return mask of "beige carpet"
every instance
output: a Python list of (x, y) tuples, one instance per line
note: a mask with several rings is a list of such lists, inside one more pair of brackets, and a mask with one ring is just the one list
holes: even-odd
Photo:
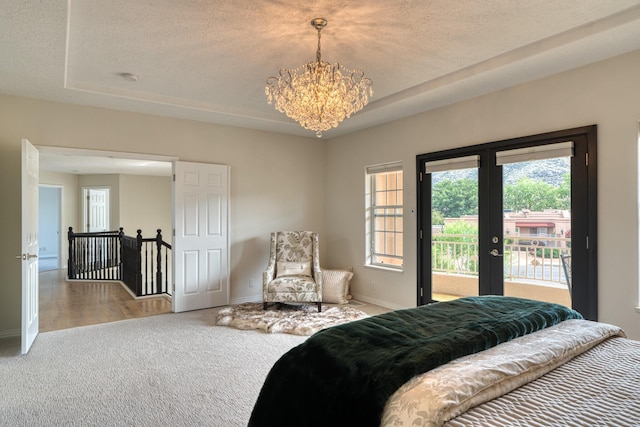
[(258, 331), (242, 331), (232, 328), (215, 326), (215, 310), (201, 310), (187, 313), (169, 314), (43, 333), (38, 336), (28, 356), (20, 356), (20, 338), (0, 339), (0, 426), (213, 426), (236, 427), (246, 426), (252, 409), (266, 375), (277, 359), (291, 348), (303, 342), (307, 337), (285, 334), (268, 334)]
[(283, 304), (270, 304), (266, 312), (261, 303), (246, 303), (221, 309), (216, 316), (216, 323), (220, 326), (229, 326), (244, 330), (259, 330), (269, 333), (284, 333), (308, 336), (324, 328), (368, 317), (365, 312), (346, 306), (322, 306), (322, 312), (318, 312), (316, 304), (301, 304), (297, 305)]

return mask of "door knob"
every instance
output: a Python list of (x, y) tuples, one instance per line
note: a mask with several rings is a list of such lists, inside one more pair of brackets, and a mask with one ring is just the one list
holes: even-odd
[(498, 250), (499, 249), (492, 249), (490, 252), (491, 255), (495, 257), (500, 257), (504, 255), (502, 254), (500, 254)]

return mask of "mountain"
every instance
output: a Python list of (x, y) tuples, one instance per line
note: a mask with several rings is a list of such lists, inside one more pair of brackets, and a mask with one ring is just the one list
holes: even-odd
[[(562, 183), (564, 175), (570, 173), (570, 158), (566, 157), (564, 158), (559, 158), (526, 162), (516, 163), (505, 165), (503, 167), (504, 185), (512, 185), (517, 183), (519, 179), (526, 177), (530, 178), (534, 180), (539, 180), (558, 187)], [(432, 183), (433, 185), (445, 179), (448, 179), (453, 181), (466, 178), (474, 180), (477, 180), (477, 169), (464, 169), (444, 172), (437, 172), (432, 174)]]

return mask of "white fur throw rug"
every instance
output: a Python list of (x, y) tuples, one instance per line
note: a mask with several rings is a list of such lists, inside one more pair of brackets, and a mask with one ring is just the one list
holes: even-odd
[(310, 335), (324, 328), (368, 317), (366, 313), (350, 307), (338, 306), (322, 306), (322, 312), (318, 312), (315, 304), (290, 305), (286, 304), (270, 304), (265, 312), (261, 303), (246, 303), (223, 308), (219, 310), (216, 316), (216, 324), (222, 326), (229, 326), (244, 330), (258, 329), (270, 333), (286, 333), (298, 335)]

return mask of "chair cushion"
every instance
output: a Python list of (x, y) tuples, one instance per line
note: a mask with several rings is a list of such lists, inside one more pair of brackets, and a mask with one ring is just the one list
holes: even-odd
[(285, 276), (311, 276), (311, 262), (277, 262), (276, 271), (276, 276), (277, 278)]
[(352, 279), (353, 275), (351, 268), (347, 269), (341, 269), (331, 270), (322, 268), (323, 284), (322, 294), (323, 296), (323, 302), (341, 304), (347, 304), (350, 298), (349, 291), (350, 280)]
[(288, 293), (311, 292), (317, 292), (317, 285), (313, 278), (309, 276), (299, 276), (286, 276), (277, 278), (268, 283), (267, 288), (267, 293)]

